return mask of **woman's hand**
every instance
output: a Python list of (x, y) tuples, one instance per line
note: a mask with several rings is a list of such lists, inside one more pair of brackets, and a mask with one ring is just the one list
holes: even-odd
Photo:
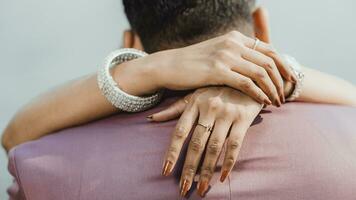
[[(162, 174), (168, 176), (172, 171), (176, 163), (184, 143), (192, 129), (194, 129), (188, 148), (180, 183), (181, 191), (183, 197), (191, 187), (204, 151), (206, 149), (205, 157), (200, 172), (200, 179), (198, 185), (198, 194), (204, 196), (208, 187), (216, 166), (217, 161), (225, 142), (227, 147), (224, 160), (221, 171), (221, 176), (220, 180), (224, 181), (233, 167), (236, 161), (246, 132), (249, 127), (262, 108), (262, 105), (256, 102), (251, 98), (240, 92), (227, 87), (214, 87), (199, 89), (191, 95), (177, 102), (167, 109), (151, 116), (153, 121), (165, 121), (177, 117), (184, 110), (173, 132), (171, 142), (165, 156)], [(197, 126), (193, 126), (197, 120)]]
[(280, 55), (276, 53), (270, 45), (262, 42), (260, 42), (254, 50), (255, 40), (245, 36), (237, 31), (233, 31), (225, 35), (218, 37), (190, 46), (178, 49), (168, 50), (155, 53), (148, 56), (125, 63), (122, 66), (115, 68), (114, 77), (117, 81), (122, 89), (133, 94), (145, 94), (156, 91), (162, 88), (166, 88), (174, 90), (180, 90), (193, 89), (211, 85), (226, 85), (239, 90), (250, 96), (260, 103), (269, 104), (273, 104), (279, 106), (284, 102), (283, 87), (283, 78), (292, 82), (296, 79), (293, 74), (285, 63)]

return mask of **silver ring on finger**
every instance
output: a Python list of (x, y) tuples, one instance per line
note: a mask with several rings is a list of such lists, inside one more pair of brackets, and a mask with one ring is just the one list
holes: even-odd
[(260, 42), (261, 41), (257, 38), (255, 38), (255, 41), (252, 49), (255, 50), (256, 50), (256, 49), (258, 46)]
[(201, 127), (205, 128), (205, 132), (211, 133), (213, 128), (213, 127), (209, 125), (205, 125), (201, 123), (199, 123), (196, 125), (203, 126)]

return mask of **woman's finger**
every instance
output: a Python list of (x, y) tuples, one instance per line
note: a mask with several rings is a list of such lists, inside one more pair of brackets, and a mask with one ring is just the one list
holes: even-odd
[(247, 60), (254, 63), (259, 66), (260, 66), (265, 69), (269, 76), (273, 82), (278, 92), (280, 99), (283, 103), (285, 98), (284, 95), (284, 91), (283, 80), (281, 75), (273, 59), (263, 54), (262, 53), (249, 48), (244, 48), (244, 50), (242, 53), (242, 57)]
[(290, 67), (282, 56), (278, 54), (273, 51), (269, 53), (267, 52), (266, 54), (272, 58), (275, 62), (277, 65), (279, 71), (284, 78), (289, 81), (294, 83), (298, 80), (297, 79), (295, 75), (292, 71)]
[(198, 116), (198, 110), (197, 106), (193, 103), (188, 103), (187, 107), (178, 121), (176, 126), (172, 134), (171, 141), (170, 143), (164, 159), (162, 171), (162, 175), (167, 176), (171, 173), (176, 163), (180, 153), (183, 145), (191, 130), (193, 125), (195, 122)]
[[(267, 57), (271, 63), (271, 67), (275, 66), (275, 73), (264, 65), (268, 61), (260, 62), (262, 61), (256, 62), (252, 59), (248, 59), (244, 58), (244, 54), (248, 54), (245, 51), (250, 50), (260, 54), (259, 52), (253, 50), (239, 44), (235, 42), (231, 41), (232, 44), (228, 47), (228, 50), (221, 50), (218, 55), (218, 56), (226, 65), (230, 66), (230, 69), (251, 79), (257, 83), (258, 85), (274, 104), (274, 105), (279, 106), (281, 105), (281, 100), (284, 100), (280, 96), (284, 97), (283, 94), (283, 82), (276, 82), (276, 83), (272, 80), (273, 76), (280, 75), (275, 65), (273, 60), (262, 54), (263, 56), (262, 59), (266, 60)], [(276, 89), (280, 87), (282, 89)]]
[[(285, 61), (280, 54), (276, 53), (275, 49), (269, 44), (266, 43), (261, 41), (256, 47), (255, 50), (260, 52), (273, 59), (280, 73), (283, 77), (285, 79), (289, 81), (294, 82), (297, 80), (294, 74), (288, 65)], [(256, 40), (253, 39), (246, 36), (244, 36), (246, 42), (245, 43), (245, 44), (247, 47), (252, 49), (254, 47)]]
[(264, 93), (268, 95), (270, 100), (277, 106), (281, 106), (281, 99), (276, 87), (270, 77), (267, 71), (263, 68), (259, 66), (252, 62), (245, 60), (239, 62), (242, 64), (238, 67), (241, 74), (246, 76), (252, 79), (264, 92)]
[(167, 108), (157, 113), (155, 113), (147, 117), (147, 118), (149, 121), (158, 122), (162, 122), (170, 120), (175, 119), (180, 116), (183, 112), (187, 104), (186, 100), (184, 99), (180, 99), (171, 105)]
[(241, 147), (243, 141), (247, 130), (251, 123), (245, 123), (247, 122), (243, 120), (245, 119), (240, 119), (233, 123), (230, 133), (229, 137), (227, 138), (226, 147), (226, 151), (221, 171), (221, 174), (220, 181), (223, 182), (229, 174), (236, 162), (238, 155), (240, 151)]
[(215, 170), (216, 164), (217, 162), (225, 141), (226, 137), (228, 134), (231, 125), (231, 121), (227, 118), (223, 118), (221, 119), (216, 121), (213, 131), (209, 139), (206, 149), (205, 157), (201, 168), (200, 175), (200, 179), (198, 185), (198, 194), (203, 197), (208, 189), (209, 183), (212, 177)]
[(254, 83), (251, 79), (230, 70), (229, 69), (225, 76), (223, 76), (224, 78), (222, 82), (226, 85), (239, 90), (246, 94), (258, 102), (262, 104), (264, 104), (271, 105), (272, 103), (269, 99), (267, 95)]
[(180, 193), (183, 198), (190, 189), (194, 179), (200, 161), (206, 145), (208, 139), (211, 133), (211, 130), (214, 124), (214, 109), (209, 109), (208, 113), (200, 113), (200, 117), (196, 127), (189, 143), (184, 165), (181, 176), (180, 185), (181, 191)]

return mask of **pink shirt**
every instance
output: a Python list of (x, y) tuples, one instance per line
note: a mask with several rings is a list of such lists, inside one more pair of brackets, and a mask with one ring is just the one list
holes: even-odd
[[(73, 200), (140, 199), (179, 199), (179, 175), (183, 160), (180, 160), (173, 176), (165, 177), (160, 176), (163, 159), (175, 121), (163, 123), (150, 123), (145, 120), (146, 116), (166, 106), (171, 99), (154, 109), (146, 112), (134, 114), (121, 114), (86, 125), (65, 130), (19, 146), (12, 150), (9, 156), (9, 169), (15, 181), (8, 191), (12, 199), (43, 200)], [(212, 186), (205, 199), (271, 200), (279, 199), (304, 200), (352, 200), (356, 199), (356, 109), (342, 106), (304, 104), (300, 103), (289, 103), (280, 109), (266, 108), (273, 113), (261, 114), (262, 122), (255, 124), (250, 128), (246, 137), (237, 163), (229, 179), (223, 184), (217, 180), (221, 172), (216, 171)], [(200, 199), (196, 194), (195, 184), (188, 199)]]

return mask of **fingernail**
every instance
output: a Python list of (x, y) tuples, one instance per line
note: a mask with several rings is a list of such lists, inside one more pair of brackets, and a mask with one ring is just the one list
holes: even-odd
[(182, 183), (180, 194), (183, 198), (187, 193), (188, 191), (189, 184), (188, 180), (184, 179)]
[(204, 197), (206, 192), (208, 188), (208, 181), (204, 180), (204, 181), (199, 182), (198, 187), (198, 194), (202, 197)]
[(280, 101), (283, 103), (285, 103), (285, 98), (283, 92), (280, 96)]
[(221, 178), (220, 176), (220, 181), (223, 182), (224, 182), (226, 178), (228, 175), (228, 171), (226, 170), (225, 169), (222, 173)]
[(279, 107), (281, 106), (281, 103), (278, 97), (277, 99), (276, 97), (275, 104), (278, 108)]
[(273, 104), (272, 103), (269, 99), (265, 99), (264, 102), (264, 104), (269, 105)]
[(149, 121), (153, 121), (153, 115), (150, 115), (145, 118)]
[(164, 176), (168, 176), (171, 172), (173, 164), (171, 161), (165, 161), (164, 167), (163, 167), (162, 171), (162, 175)]

